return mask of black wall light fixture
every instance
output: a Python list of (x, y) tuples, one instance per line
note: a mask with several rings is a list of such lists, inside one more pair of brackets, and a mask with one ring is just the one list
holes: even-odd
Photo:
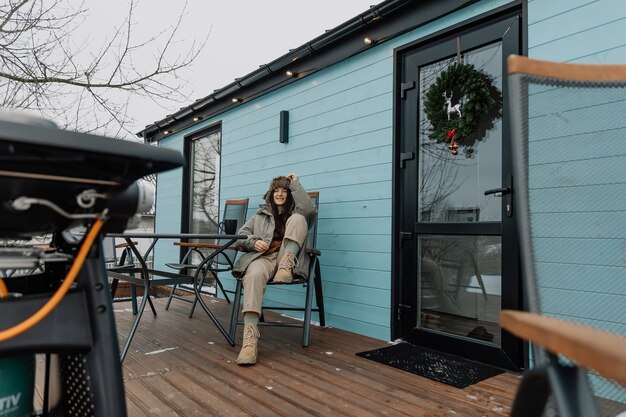
[(289, 116), (289, 112), (284, 110), (280, 112), (279, 135), (279, 142), (282, 143), (288, 143), (288, 134)]

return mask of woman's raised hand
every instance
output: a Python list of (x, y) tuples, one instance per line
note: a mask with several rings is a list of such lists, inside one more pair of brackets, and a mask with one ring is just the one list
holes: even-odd
[(287, 177), (290, 181), (294, 181), (299, 179), (299, 178), (298, 174), (294, 173), (291, 173), (287, 175)]

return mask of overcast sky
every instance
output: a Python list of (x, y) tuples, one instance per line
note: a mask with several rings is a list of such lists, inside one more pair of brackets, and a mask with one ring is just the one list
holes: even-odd
[[(164, 110), (153, 104), (143, 101), (132, 102), (130, 111), (136, 120), (131, 130), (135, 132), (142, 130), (145, 126), (163, 118), (168, 114), (232, 82), (236, 78), (247, 74), (278, 57), (367, 10), (377, 0), (316, 0), (312, 1), (290, 0), (188, 0), (184, 27), (178, 39), (181, 50), (185, 49), (193, 39), (201, 40), (208, 34), (208, 40), (201, 54), (190, 70), (182, 75), (190, 81), (190, 101), (176, 105), (168, 110)], [(136, 35), (147, 36), (175, 24), (185, 4), (183, 0), (139, 0), (135, 29)], [(122, 13), (127, 9), (128, 0), (87, 0), (85, 5), (89, 10), (89, 18), (85, 25), (95, 42), (114, 25), (119, 25)]]

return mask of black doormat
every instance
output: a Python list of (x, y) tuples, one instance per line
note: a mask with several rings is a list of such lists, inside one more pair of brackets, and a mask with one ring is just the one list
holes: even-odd
[(356, 353), (356, 355), (368, 359), (431, 379), (460, 389), (505, 372), (500, 369), (492, 366), (478, 363), (453, 355), (405, 343), (399, 343), (391, 346), (370, 351)]

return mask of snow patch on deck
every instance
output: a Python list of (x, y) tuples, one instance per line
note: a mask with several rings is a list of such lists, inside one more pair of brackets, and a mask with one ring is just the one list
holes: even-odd
[(166, 348), (149, 352), (144, 353), (144, 355), (152, 355), (161, 353), (172, 350), (177, 349), (179, 349), (179, 347), (172, 347), (170, 348)]

